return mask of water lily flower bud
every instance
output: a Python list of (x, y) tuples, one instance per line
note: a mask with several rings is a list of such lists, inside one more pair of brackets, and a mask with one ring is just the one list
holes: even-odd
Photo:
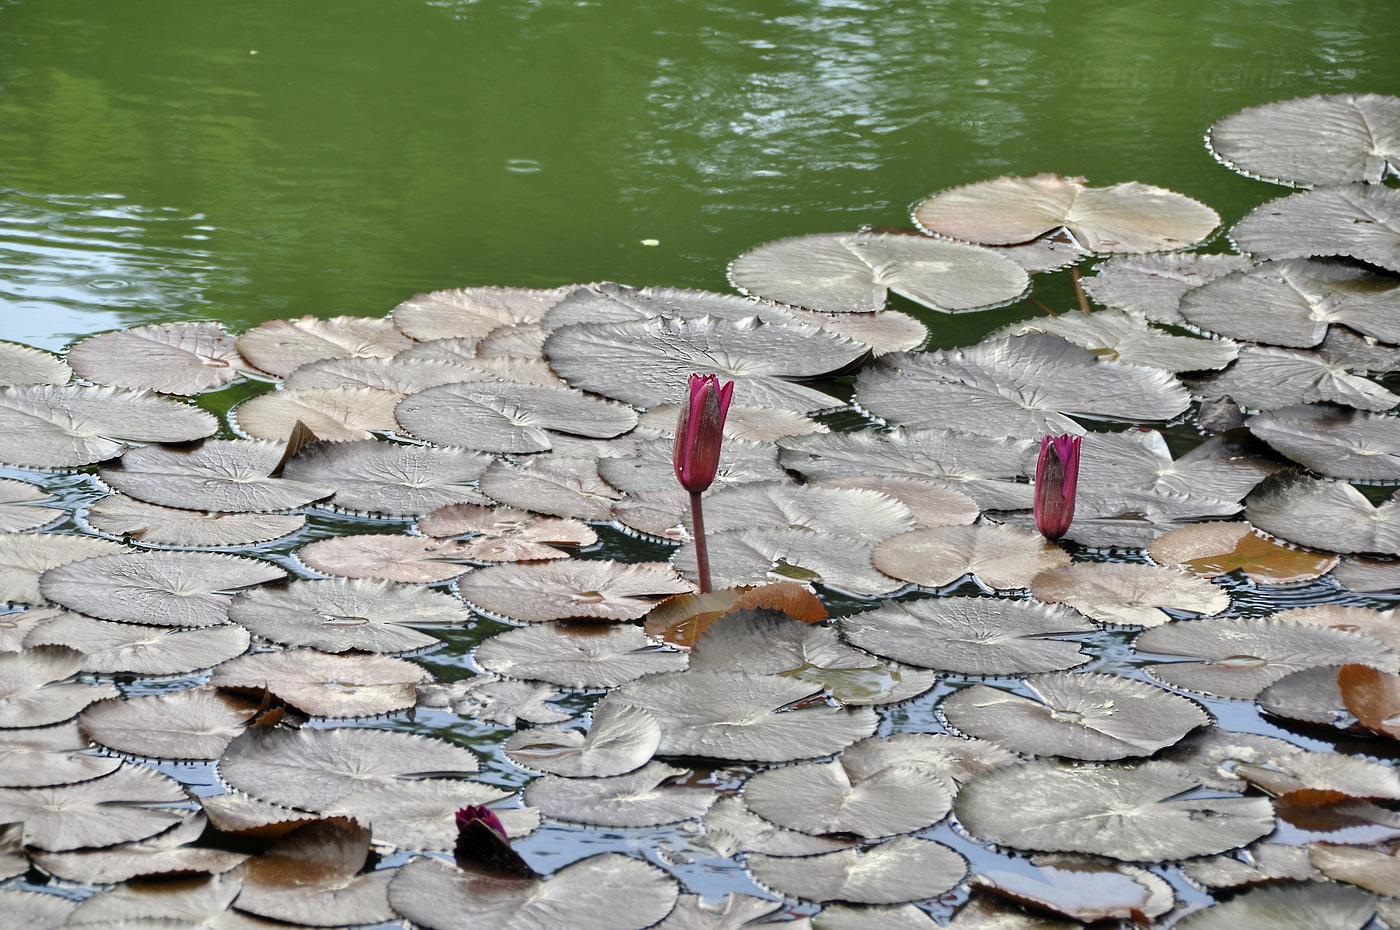
[(535, 877), (537, 873), (512, 849), (506, 831), (493, 811), (484, 806), (467, 806), (457, 811), (455, 817), (458, 833), (454, 854), (458, 867), (470, 871), (484, 871), (497, 876), (505, 875), (527, 878)]
[(1043, 437), (1035, 477), (1034, 515), (1036, 526), (1045, 538), (1054, 541), (1062, 537), (1070, 528), (1074, 515), (1079, 465), (1081, 437), (1069, 435)]
[(689, 402), (681, 407), (673, 453), (673, 462), (675, 473), (682, 487), (692, 493), (699, 493), (709, 488), (715, 478), (718, 468), (723, 429), (733, 390), (733, 381), (721, 386), (716, 375), (691, 374), (689, 378)]

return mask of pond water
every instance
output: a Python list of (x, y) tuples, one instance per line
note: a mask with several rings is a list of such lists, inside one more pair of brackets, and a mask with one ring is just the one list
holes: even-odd
[[(761, 242), (809, 233), (909, 225), (909, 205), (934, 191), (1005, 174), (1063, 173), (1103, 186), (1133, 179), (1181, 192), (1214, 207), (1226, 229), (1257, 204), (1286, 192), (1216, 165), (1200, 141), (1211, 122), (1247, 106), (1318, 93), (1395, 93), (1400, 87), (1400, 22), (1361, 1), (1245, 0), (1153, 7), (1116, 3), (794, 0), (626, 5), (586, 0), (345, 0), (332, 6), (245, 0), (109, 2), (102, 0), (0, 0), (0, 339), (57, 350), (90, 333), (157, 322), (214, 319), (236, 333), (273, 319), (381, 315), (417, 292), (485, 284), (544, 288), (591, 280), (727, 291), (726, 263)], [(545, 871), (605, 849), (665, 863), (695, 894), (766, 893), (737, 863), (720, 860), (676, 829), (614, 831), (553, 824), (527, 842), (532, 862)], [(945, 317), (896, 298), (892, 304), (930, 324), (932, 348), (971, 344), (999, 326), (1040, 312), (1026, 300), (994, 311)], [(1327, 602), (1392, 607), (1391, 599), (1352, 597), (1325, 583), (1278, 591), (1228, 581), (1238, 615)], [(304, 573), (288, 552), (317, 538), (355, 532), (400, 532), (410, 524), (312, 509), (309, 529), (261, 554)], [(503, 730), (429, 710), (373, 726), (429, 733), (489, 751)], [(1330, 749), (1334, 736), (1280, 728), (1247, 703), (1205, 700), (1223, 727), (1285, 737), (1305, 748)], [(942, 729), (933, 706), (965, 679), (888, 713), (882, 733)], [(1089, 636), (1094, 669), (1143, 677), (1122, 635)], [(444, 682), (469, 673), (464, 652), (491, 624), (419, 660)], [(982, 866), (1017, 867), (946, 825), (929, 833)], [(592, 557), (665, 558), (670, 551), (608, 532)], [(75, 509), (102, 493), (84, 476), (49, 477), (44, 486)], [(1037, 277), (1032, 296), (1059, 309), (1074, 306), (1067, 273)], [(220, 790), (207, 766), (166, 765), (161, 768), (204, 793)], [(235, 386), (199, 401), (218, 413), (264, 386)], [(529, 779), (504, 762), (487, 766), (483, 779), (513, 790)], [(1172, 869), (1160, 869), (1187, 908), (1210, 900)], [(695, 774), (701, 784), (738, 784), (747, 768)], [(127, 694), (161, 693), (190, 683), (123, 682)], [(956, 894), (925, 909), (944, 920), (963, 899)], [(833, 613), (848, 613), (870, 604), (832, 594)], [(595, 695), (573, 695), (561, 706), (586, 710)], [(34, 473), (3, 468), (3, 475), (37, 481)], [(54, 884), (76, 898), (92, 889)], [(1222, 234), (1208, 250), (1230, 250)]]

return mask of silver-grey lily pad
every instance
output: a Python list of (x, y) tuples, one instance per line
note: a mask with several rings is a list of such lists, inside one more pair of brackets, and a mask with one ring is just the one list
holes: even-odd
[(951, 810), (952, 796), (948, 782), (938, 774), (925, 768), (893, 766), (870, 772), (853, 772), (839, 757), (836, 761), (788, 766), (761, 772), (749, 780), (742, 797), (750, 809), (776, 824), (811, 834), (848, 833), (870, 838), (920, 831), (940, 821)]
[(626, 563), (610, 560), (570, 560), (545, 563), (509, 563), (480, 569), (458, 582), (460, 596), (483, 614), (531, 622), (579, 618), (616, 621), (640, 619), (664, 596), (692, 591), (691, 586), (669, 564), (652, 562)]
[(1174, 618), (1165, 610), (1192, 612), (1210, 617), (1230, 606), (1230, 596), (1221, 588), (1200, 577), (1170, 568), (1126, 562), (1079, 562), (1042, 572), (1033, 580), (1032, 593), (1037, 599), (1050, 603), (1064, 603), (1102, 623), (1142, 628), (1158, 626)]
[(1142, 317), (1122, 311), (1109, 310), (1088, 313), (1073, 311), (1050, 317), (1039, 317), (1004, 327), (991, 335), (995, 338), (1020, 336), (1030, 333), (1050, 333), (1089, 350), (1102, 361), (1116, 361), (1174, 372), (1220, 369), (1231, 362), (1239, 352), (1239, 344), (1227, 339), (1210, 340), (1172, 334), (1149, 325)]
[(880, 609), (845, 617), (838, 623), (845, 640), (862, 649), (918, 666), (973, 676), (1004, 676), (1070, 669), (1088, 660), (1077, 643), (1051, 638), (1092, 632), (1097, 629), (1091, 621), (1067, 609), (1020, 600), (976, 597), (943, 598), (888, 602)]
[(67, 646), (85, 653), (82, 670), (91, 674), (158, 676), (185, 674), (212, 667), (247, 650), (251, 637), (242, 626), (227, 623), (194, 629), (108, 621), (65, 611), (31, 632), (25, 643), (26, 647), (41, 645)]
[(660, 726), (648, 712), (636, 706), (614, 702), (601, 702), (593, 712), (590, 726), (586, 733), (576, 729), (534, 728), (518, 731), (505, 742), (504, 751), (509, 759), (522, 767), (571, 778), (593, 778), (618, 775), (635, 770), (650, 761), (661, 740)]
[(1258, 259), (1284, 259), (1323, 256), (1342, 256), (1354, 258), (1392, 271), (1400, 271), (1400, 190), (1371, 185), (1345, 185), (1302, 192), (1268, 202), (1257, 207), (1232, 228), (1230, 235), (1240, 249), (1251, 253)]
[(159, 759), (218, 759), (258, 709), (257, 704), (218, 693), (208, 686), (160, 695), (150, 695), (125, 699), (109, 699), (93, 704), (80, 716), (84, 734), (95, 742), (118, 752)]
[(299, 390), (278, 390), (256, 396), (238, 405), (228, 416), (231, 427), (242, 435), (258, 439), (284, 441), (290, 437), (300, 423), (320, 439), (328, 441), (349, 441), (373, 438), (376, 433), (389, 433), (400, 429), (392, 412), (403, 395), (387, 390), (367, 388), (312, 388)]
[(780, 827), (750, 811), (738, 796), (721, 796), (703, 819), (702, 832), (695, 842), (727, 859), (742, 851), (758, 852), (776, 856), (804, 856), (856, 846), (855, 837), (815, 836)]
[(492, 463), (481, 476), (479, 488), (489, 499), (523, 510), (566, 518), (603, 521), (610, 518), (612, 506), (622, 495), (597, 473), (600, 460), (552, 454), (532, 457), (518, 466), (502, 460)]
[(331, 503), (343, 509), (395, 516), (421, 516), (445, 505), (466, 501), (481, 503), (485, 499), (474, 486), (493, 457), (467, 449), (397, 444), (373, 440), (347, 442), (314, 443), (300, 450), (287, 464), (283, 473), (285, 478), (333, 488)]
[(217, 322), (199, 321), (156, 324), (109, 332), (81, 340), (69, 349), (67, 359), (78, 376), (93, 383), (117, 387), (150, 390), (165, 394), (190, 395), (219, 388), (244, 377), (251, 366), (237, 351), (234, 339)]
[(1332, 883), (1308, 882), (1303, 884), (1271, 885), (1247, 890), (1226, 902), (1189, 914), (1174, 926), (1180, 930), (1361, 930), (1372, 925), (1382, 900), (1360, 889)]
[(59, 851), (146, 839), (181, 821), (192, 803), (180, 783), (145, 766), (128, 764), (98, 779), (58, 787), (0, 789), (0, 822), (23, 821), (25, 843), (44, 850)]
[(340, 316), (325, 320), (308, 315), (295, 320), (271, 320), (242, 334), (236, 342), (238, 351), (261, 370), (280, 377), (288, 375), (301, 365), (324, 358), (359, 357), (392, 357), (413, 343), (387, 318)]
[(1178, 324), (1184, 321), (1177, 309), (1185, 294), (1223, 274), (1249, 268), (1252, 264), (1248, 256), (1229, 254), (1161, 253), (1140, 255), (1118, 255), (1097, 266), (1095, 276), (1083, 279), (1083, 287), (1095, 300), (1111, 308), (1140, 314), (1155, 322)]
[(1029, 697), (979, 684), (958, 691), (943, 700), (940, 707), (950, 724), (963, 732), (1020, 753), (1097, 761), (1149, 755), (1176, 742), (1193, 729), (1210, 723), (1210, 716), (1196, 703), (1147, 683), (1107, 674), (1055, 672), (1028, 677)]
[(734, 260), (729, 267), (730, 282), (746, 293), (816, 310), (855, 313), (883, 310), (890, 290), (936, 311), (953, 312), (990, 308), (1019, 299), (1030, 283), (1025, 271), (1006, 257), (972, 244), (925, 237), (867, 232), (818, 234), (788, 238), (760, 245)]
[(913, 515), (903, 503), (876, 491), (846, 490), (772, 482), (747, 484), (719, 489), (707, 498), (704, 505), (705, 531), (717, 533), (729, 530), (755, 528), (792, 529), (857, 539), (880, 540), (911, 530), (915, 525)]
[(540, 452), (552, 449), (551, 431), (606, 439), (623, 434), (638, 423), (635, 410), (569, 389), (517, 384), (443, 384), (409, 396), (399, 403), (394, 412), (399, 424), (412, 435), (436, 444), (492, 452)]
[(130, 552), (134, 550), (111, 541), (90, 536), (54, 533), (0, 533), (0, 600), (11, 603), (39, 605), (49, 603), (39, 588), (39, 579), (45, 571), (66, 564), (95, 557)]
[(393, 321), (402, 332), (420, 341), (460, 338), (477, 340), (497, 331), (539, 321), (547, 310), (570, 293), (572, 288), (539, 289), (515, 287), (476, 287), (420, 293), (398, 305), (392, 312)]
[(650, 673), (677, 671), (686, 668), (687, 660), (685, 653), (658, 648), (638, 627), (627, 625), (610, 626), (600, 629), (593, 625), (549, 623), (505, 631), (485, 640), (476, 648), (475, 659), (485, 670), (506, 677), (541, 681), (576, 689), (607, 689)]
[(110, 683), (92, 685), (68, 680), (82, 668), (84, 657), (82, 653), (60, 646), (36, 646), (21, 652), (0, 654), (0, 728), (24, 728), (48, 725), (70, 719), (94, 701), (116, 696), (117, 689)]
[(1029, 587), (1040, 573), (1069, 563), (1070, 555), (1035, 532), (1012, 525), (982, 525), (935, 527), (920, 529), (884, 540), (872, 552), (874, 566), (887, 575), (930, 588), (948, 585), (970, 573), (988, 587), (1000, 590)]
[[(597, 470), (599, 476), (616, 488), (629, 494), (670, 490), (677, 487), (673, 462), (674, 440), (658, 439), (639, 442), (635, 456), (598, 459)], [(786, 476), (778, 461), (778, 447), (772, 443), (747, 440), (728, 440), (723, 443), (712, 494), (725, 487), (757, 482), (773, 482), (786, 480)]]
[(1314, 471), (1330, 477), (1352, 480), (1389, 482), (1400, 481), (1400, 418), (1325, 405), (1305, 405), (1278, 409), (1251, 418), (1247, 425), (1250, 431), (1285, 456)]
[(1132, 765), (1066, 765), (1051, 760), (996, 769), (968, 782), (955, 800), (955, 812), (965, 829), (979, 839), (1020, 849), (1082, 852), (1130, 861), (1150, 862), (1213, 854), (1250, 843), (1275, 829), (1271, 801), (1260, 797), (1192, 797), (1200, 784), (1186, 767), (1168, 762), (1149, 762)]
[(689, 289), (649, 287), (637, 288), (612, 282), (600, 282), (575, 288), (568, 296), (549, 309), (541, 319), (542, 325), (551, 330), (575, 324), (594, 323), (621, 323), (660, 317), (693, 319), (707, 316), (727, 320), (743, 320), (756, 316), (768, 323), (791, 323), (794, 319), (790, 308), (773, 302), (731, 294)]
[(1207, 134), (1207, 144), (1219, 161), (1244, 175), (1296, 186), (1333, 185), (1360, 182), (1379, 183), (1400, 164), (1400, 97), (1375, 94), (1330, 94), (1273, 102), (1238, 111), (1214, 123)]
[[(87, 884), (110, 884), (137, 878), (180, 875), (202, 877), (165, 884), (158, 882), (132, 883), (86, 900), (75, 919), (86, 925), (88, 916), (110, 918), (129, 913), (168, 919), (196, 919), (202, 914), (212, 921), (227, 913), (227, 903), (237, 892), (241, 880), (232, 871), (249, 858), (249, 854), (192, 845), (208, 827), (208, 819), (201, 813), (192, 813), (171, 828), (148, 839), (104, 848), (36, 854), (35, 861), (47, 872), (71, 882)], [(240, 930), (236, 924), (227, 930)], [(223, 892), (213, 890), (223, 885)]]
[(1238, 359), (1225, 371), (1186, 381), (1193, 392), (1207, 398), (1227, 397), (1245, 408), (1268, 410), (1300, 404), (1331, 402), (1370, 411), (1386, 411), (1400, 404), (1400, 396), (1371, 380), (1344, 372), (1332, 361), (1314, 352), (1266, 346), (1247, 346), (1240, 350)]
[(16, 343), (0, 341), (0, 386), (35, 384), (48, 384), (59, 385), (69, 383), (74, 373), (61, 358), (47, 351)]
[(411, 584), (428, 584), (447, 581), (473, 569), (465, 560), (473, 558), (468, 547), (460, 543), (409, 535), (367, 534), (328, 537), (297, 549), (297, 559), (311, 569), (322, 574), (354, 578), (372, 578)]
[(40, 579), (40, 591), (52, 602), (101, 619), (175, 627), (206, 627), (228, 622), (230, 604), (236, 590), (286, 578), (286, 573), (272, 563), (217, 553), (173, 551), (153, 551), (103, 556), (70, 563), (46, 571)]
[(244, 655), (227, 661), (214, 670), (209, 679), (210, 684), (240, 692), (258, 694), (265, 692), (310, 715), (331, 718), (369, 717), (412, 708), (417, 702), (416, 684), (432, 680), (431, 673), (413, 662), (383, 655), (333, 654), (307, 649), (293, 649)]
[(99, 470), (104, 483), (137, 499), (164, 506), (202, 511), (235, 512), (287, 510), (330, 496), (336, 488), (325, 483), (271, 477), (286, 451), (285, 443), (253, 440), (208, 440), (191, 450), (151, 446), (129, 451), (120, 461)]
[(7, 478), (0, 478), (0, 533), (17, 533), (38, 528), (55, 522), (64, 511), (54, 505), (54, 497), (35, 485), (28, 482)]
[(598, 826), (636, 828), (701, 818), (719, 796), (707, 788), (675, 786), (666, 782), (689, 773), (687, 769), (677, 768), (658, 762), (652, 762), (631, 773), (602, 778), (566, 778), (555, 775), (546, 775), (529, 783), (523, 793), (524, 801), (552, 819)]
[(967, 864), (961, 855), (940, 843), (908, 836), (900, 836), (864, 851), (846, 850), (806, 857), (773, 857), (758, 853), (749, 854), (746, 865), (760, 882), (786, 895), (813, 901), (846, 901), (871, 904), (895, 904), (935, 897), (957, 885), (967, 875)]
[(1259, 529), (1297, 544), (1336, 553), (1373, 553), (1400, 556), (1400, 502), (1392, 499), (1375, 506), (1353, 486), (1344, 482), (1324, 481), (1290, 470), (1272, 477), (1251, 494), (1247, 502), (1246, 515)]
[(1050, 334), (1035, 333), (1024, 336), (992, 340), (969, 347), (917, 355), (897, 354), (884, 357), (859, 376), (856, 397), (863, 409), (906, 427), (958, 429), (983, 435), (1031, 438), (1049, 434), (1083, 434), (1084, 429), (1066, 414), (1137, 421), (1170, 419), (1186, 410), (1191, 400), (1185, 389), (1168, 371), (1123, 363), (1098, 361), (1095, 354)]
[[(812, 532), (806, 529), (760, 528), (751, 530), (735, 530), (707, 534), (712, 576), (717, 585), (729, 587), (785, 580), (814, 583), (862, 597), (886, 596), (905, 586), (902, 581), (876, 570), (870, 561), (877, 541)], [(682, 546), (672, 560), (687, 578), (698, 579), (695, 547), (693, 541)]]
[(97, 532), (149, 545), (191, 548), (236, 548), (268, 542), (296, 533), (306, 525), (306, 517), (300, 514), (207, 512), (155, 505), (118, 493), (106, 496), (89, 506), (82, 516), (83, 521)]
[(122, 760), (110, 756), (98, 755), (91, 750), (87, 739), (79, 730), (76, 721), (54, 726), (10, 730), (0, 733), (0, 787), (43, 787), (86, 781), (112, 772), (122, 765)]

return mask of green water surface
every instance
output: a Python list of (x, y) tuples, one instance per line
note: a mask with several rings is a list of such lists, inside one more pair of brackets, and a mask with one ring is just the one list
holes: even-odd
[[(334, 0), (0, 0), (0, 338), (58, 349), (80, 335), (150, 322), (215, 318), (237, 331), (275, 317), (382, 314), (417, 291), (486, 284), (544, 286), (609, 279), (634, 284), (726, 289), (725, 263), (751, 246), (788, 235), (907, 223), (908, 204), (939, 189), (1007, 173), (1061, 172), (1104, 184), (1136, 179), (1181, 191), (1215, 206), (1227, 224), (1283, 189), (1242, 178), (1212, 161), (1200, 141), (1210, 122), (1243, 107), (1317, 92), (1400, 92), (1400, 20), (1364, 0), (1183, 0), (1173, 3), (934, 0)], [(999, 323), (1033, 313), (1025, 308), (940, 321), (939, 343), (971, 342)]]

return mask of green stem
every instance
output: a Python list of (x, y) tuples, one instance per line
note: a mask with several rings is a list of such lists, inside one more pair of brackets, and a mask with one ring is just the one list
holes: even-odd
[(712, 589), (707, 546), (702, 513), (701, 492), (690, 492), (692, 516), (693, 537), (695, 544), (698, 577), (700, 593), (709, 593)]

